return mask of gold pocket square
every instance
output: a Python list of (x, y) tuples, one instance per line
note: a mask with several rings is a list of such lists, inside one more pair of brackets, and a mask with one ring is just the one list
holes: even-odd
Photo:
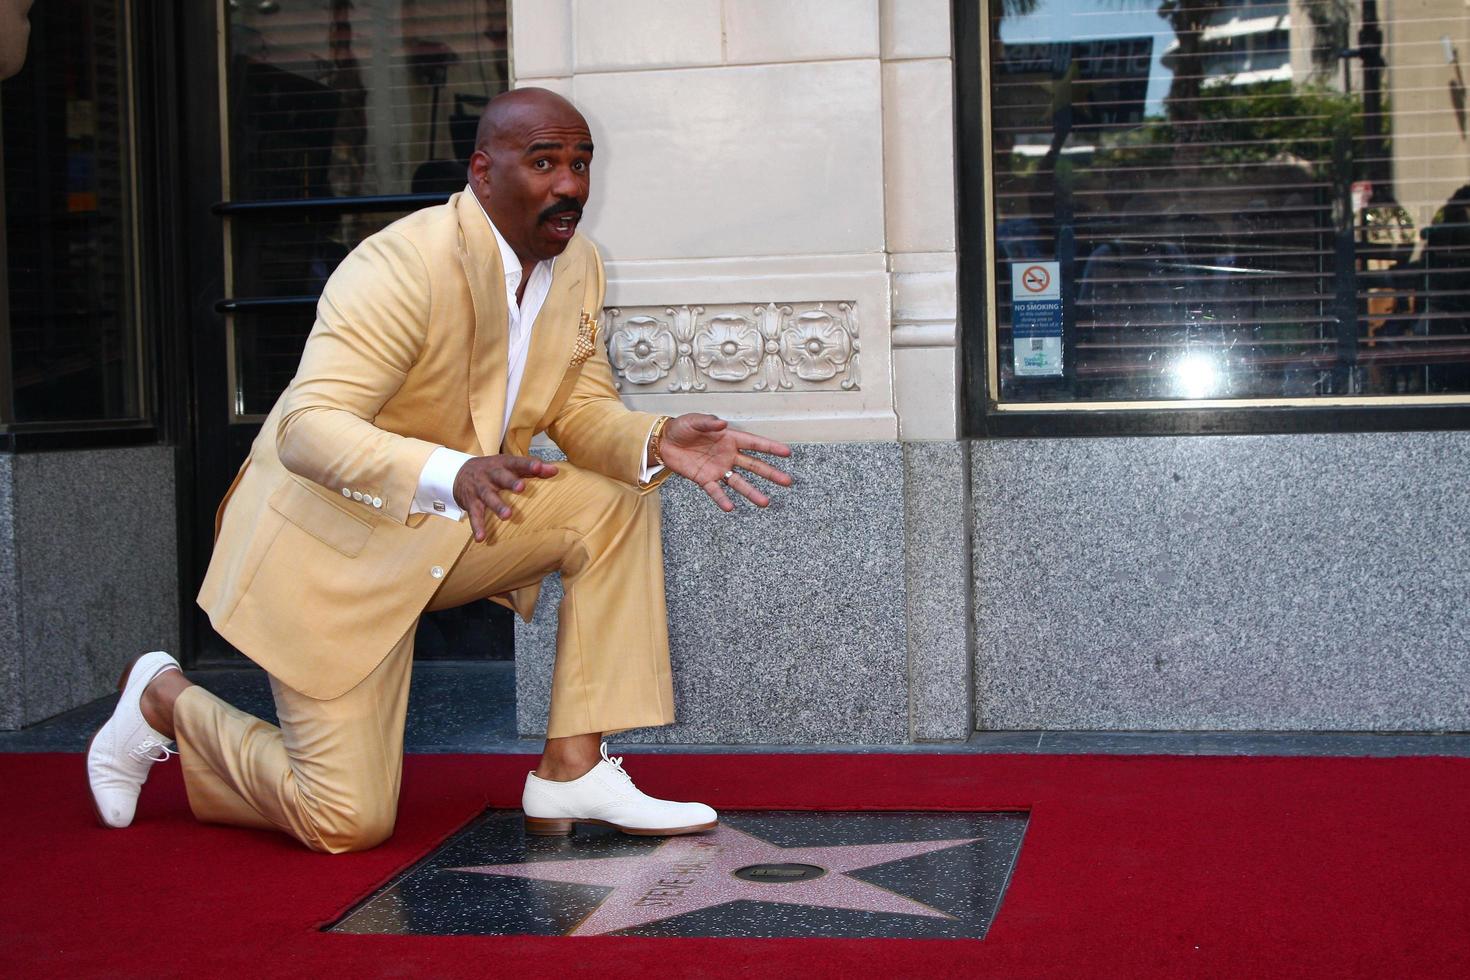
[(587, 312), (583, 311), (579, 320), (578, 334), (570, 364), (574, 367), (579, 366), (583, 363), (593, 354), (597, 340), (598, 321)]

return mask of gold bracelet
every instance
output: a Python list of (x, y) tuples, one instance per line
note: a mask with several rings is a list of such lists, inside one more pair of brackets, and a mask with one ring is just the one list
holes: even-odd
[(654, 462), (659, 466), (665, 466), (661, 453), (661, 442), (664, 430), (667, 424), (673, 417), (664, 415), (657, 419), (651, 431), (649, 442), (650, 450)]

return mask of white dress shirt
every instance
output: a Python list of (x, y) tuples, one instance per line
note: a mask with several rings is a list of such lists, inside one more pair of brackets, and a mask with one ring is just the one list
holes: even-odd
[[(486, 218), (498, 246), (504, 270), (508, 320), (508, 361), (505, 411), (500, 433), (503, 442), (524, 375), (534, 325), (551, 287), (555, 259), (540, 261), (533, 267), (527, 280), (523, 300), (516, 300), (524, 269), (519, 259), (486, 213)], [(457, 521), (464, 516), (453, 495), (454, 480), (465, 462), (473, 458), (470, 454), (439, 446), (430, 456), (421, 471), (416, 494), (408, 513), (432, 513)], [(646, 484), (664, 468), (647, 466), (647, 448), (645, 444), (639, 479)], [(468, 185), (463, 193), (474, 195)]]

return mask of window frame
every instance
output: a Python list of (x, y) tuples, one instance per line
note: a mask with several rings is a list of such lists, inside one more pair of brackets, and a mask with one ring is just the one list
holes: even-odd
[(1470, 428), (1470, 395), (1375, 396), (1187, 401), (1004, 403), (997, 397), (999, 366), (995, 356), (997, 322), (993, 260), (994, 222), (990, 152), (989, 49), (988, 23), (991, 6), (1000, 0), (952, 0), (957, 262), (957, 315), (962, 402), (961, 436), (973, 438), (1303, 433), (1454, 430)]

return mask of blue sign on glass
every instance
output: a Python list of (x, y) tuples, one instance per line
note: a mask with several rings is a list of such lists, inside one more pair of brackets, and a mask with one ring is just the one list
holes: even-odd
[(1024, 261), (1012, 263), (1012, 328), (1015, 375), (1034, 377), (1059, 376), (1063, 373), (1062, 360), (1062, 308), (1059, 263), (1055, 261)]

